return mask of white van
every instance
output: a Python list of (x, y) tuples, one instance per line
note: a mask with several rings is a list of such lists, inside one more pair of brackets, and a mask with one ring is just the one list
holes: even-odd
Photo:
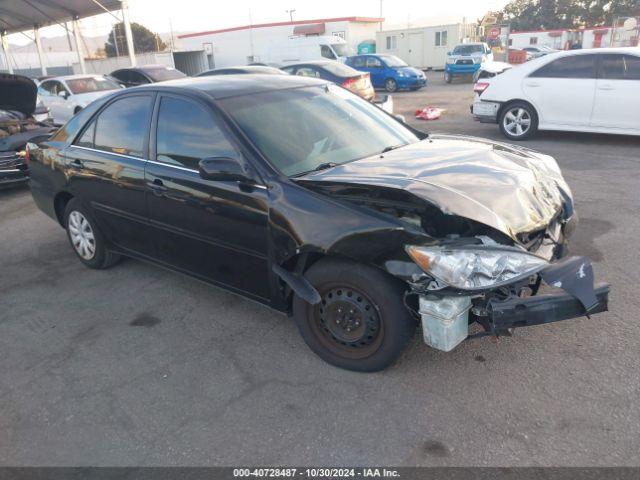
[(267, 49), (267, 63), (272, 64), (283, 65), (305, 61), (324, 59), (329, 59), (343, 61), (351, 54), (348, 46), (345, 40), (337, 36), (302, 36), (300, 37), (294, 37), (271, 44)]

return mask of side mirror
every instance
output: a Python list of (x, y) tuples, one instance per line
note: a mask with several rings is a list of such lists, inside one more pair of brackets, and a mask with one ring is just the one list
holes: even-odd
[(448, 54), (446, 55), (451, 56), (452, 54), (452, 52), (450, 51), (446, 53)]
[(199, 164), (199, 173), (200, 177), (207, 180), (224, 181), (238, 181), (253, 182), (253, 180), (242, 165), (235, 159), (224, 157), (211, 157), (200, 160)]
[(65, 90), (61, 90), (63, 91), (58, 92), (58, 96), (66, 100), (67, 99), (69, 95), (67, 91)]
[(403, 123), (406, 123), (406, 119), (405, 116), (398, 114), (393, 116), (399, 121)]

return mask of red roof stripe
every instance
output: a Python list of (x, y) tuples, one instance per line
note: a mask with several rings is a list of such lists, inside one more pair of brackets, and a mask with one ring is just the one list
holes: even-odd
[(374, 23), (379, 23), (385, 20), (383, 18), (361, 17), (338, 17), (336, 18), (331, 18), (308, 20), (303, 20), (269, 23), (249, 25), (228, 28), (216, 30), (191, 33), (187, 34), (179, 35), (178, 38), (189, 38), (199, 36), (215, 34), (242, 30), (260, 28), (280, 26), (297, 25), (331, 22), (347, 21), (351, 22)]
[(511, 34), (530, 33), (540, 33), (563, 32), (565, 31), (570, 32), (576, 32), (589, 30), (593, 30), (608, 29), (613, 27), (607, 26), (602, 26), (598, 27), (572, 28), (559, 29), (541, 30), (534, 30), (516, 31), (512, 31)]

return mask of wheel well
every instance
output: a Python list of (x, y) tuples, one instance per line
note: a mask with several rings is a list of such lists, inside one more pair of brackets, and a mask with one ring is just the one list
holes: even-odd
[(54, 209), (58, 220), (60, 224), (64, 227), (64, 217), (63, 219), (65, 209), (67, 204), (74, 196), (67, 192), (59, 192), (54, 199)]
[(497, 117), (499, 122), (502, 115), (505, 109), (510, 106), (516, 103), (522, 103), (530, 107), (532, 111), (535, 115), (537, 120), (539, 120), (539, 116), (535, 107), (529, 102), (525, 100), (519, 99), (515, 99), (504, 103), (500, 108)]

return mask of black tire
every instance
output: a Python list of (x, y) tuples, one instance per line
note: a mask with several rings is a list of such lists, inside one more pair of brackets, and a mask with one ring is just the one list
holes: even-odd
[(398, 88), (397, 83), (394, 79), (390, 78), (385, 80), (385, 90), (390, 93), (396, 92)]
[(444, 79), (447, 84), (453, 83), (452, 82), (453, 76), (448, 72), (445, 71), (444, 75)]
[[(108, 250), (106, 246), (106, 242), (94, 219), (81, 202), (74, 198), (67, 203), (64, 212), (64, 224), (71, 247), (82, 263), (90, 268), (97, 269), (105, 269), (111, 266), (120, 260), (120, 256)], [(74, 243), (74, 229), (82, 231), (84, 235), (91, 234), (93, 238), (93, 242), (87, 241), (93, 244), (93, 255), (83, 255), (83, 252), (90, 253), (90, 249), (82, 249)], [(79, 229), (77, 221), (82, 218), (88, 223), (88, 228)]]
[(306, 272), (305, 277), (320, 293), (322, 300), (321, 304), (311, 305), (295, 295), (293, 302), (294, 319), (305, 342), (320, 358), (337, 367), (360, 372), (373, 372), (385, 369), (399, 357), (414, 334), (417, 323), (404, 305), (403, 294), (406, 288), (403, 284), (375, 268), (349, 261), (327, 258), (317, 262)]
[[(506, 105), (501, 109), (498, 120), (500, 130), (505, 137), (513, 141), (519, 141), (528, 139), (537, 133), (538, 127), (538, 118), (537, 113), (531, 105), (525, 102), (517, 101)], [(518, 122), (519, 115), (521, 124), (513, 122)], [(514, 125), (511, 129), (508, 125)], [(527, 124), (524, 123), (526, 120)]]

